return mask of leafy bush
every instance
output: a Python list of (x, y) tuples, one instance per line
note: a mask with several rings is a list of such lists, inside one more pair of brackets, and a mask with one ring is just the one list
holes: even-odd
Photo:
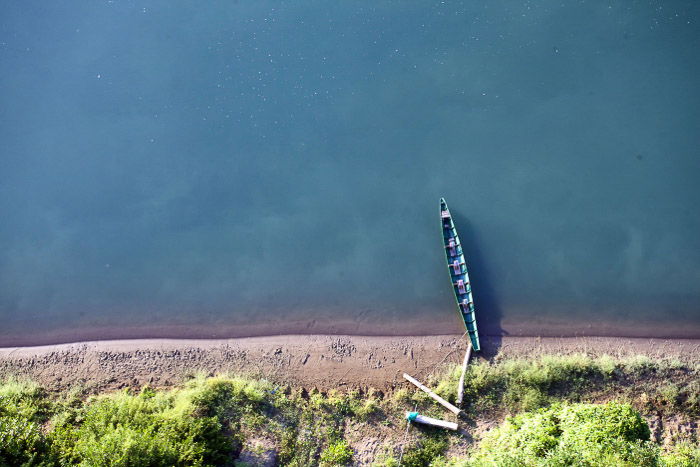
[(574, 444), (579, 443), (595, 443), (603, 445), (610, 439), (621, 439), (625, 441), (648, 441), (650, 437), (650, 431), (648, 425), (638, 412), (628, 405), (612, 402), (605, 404), (581, 404), (562, 407), (558, 412), (559, 422), (562, 432), (562, 444), (570, 441)]
[(11, 379), (0, 385), (0, 466), (5, 465), (11, 466), (20, 465), (36, 465), (46, 458), (48, 453), (48, 444), (40, 428), (40, 424), (50, 409), (50, 405), (40, 387), (35, 383)]
[(563, 405), (521, 414), (507, 419), (500, 427), (493, 430), (485, 436), (472, 460), (475, 464), (514, 465), (655, 465), (659, 451), (649, 443), (649, 429), (642, 417), (627, 404), (609, 403), (604, 405), (588, 404)]
[(327, 448), (322, 451), (320, 457), (321, 466), (341, 466), (349, 464), (352, 460), (353, 456), (353, 452), (352, 450), (345, 440), (340, 440), (330, 444)]
[(98, 466), (133, 466), (200, 465), (223, 462), (231, 448), (230, 441), (222, 434), (220, 422), (214, 417), (193, 417), (195, 407), (189, 399), (187, 392), (177, 392), (156, 394), (146, 389), (140, 395), (132, 395), (127, 392), (98, 397), (90, 401), (76, 418), (79, 422), (57, 425), (51, 434), (55, 454), (64, 462)]
[(495, 431), (485, 441), (482, 449), (492, 446), (499, 451), (507, 453), (517, 453), (527, 458), (532, 458), (542, 457), (557, 447), (561, 433), (556, 415), (553, 410), (540, 410), (536, 412), (521, 414), (506, 420), (501, 428)]
[(700, 463), (700, 445), (692, 445), (686, 442), (681, 442), (673, 447), (671, 451), (661, 456), (660, 463), (661, 467), (697, 467)]
[(199, 414), (206, 416), (215, 417), (223, 424), (237, 421), (246, 413), (261, 406), (265, 403), (267, 394), (272, 388), (266, 381), (255, 381), (238, 377), (230, 378), (223, 376), (209, 378), (197, 378), (189, 382), (186, 386), (184, 392), (185, 399), (193, 404)]
[(435, 459), (440, 458), (449, 445), (449, 441), (444, 434), (435, 432), (424, 438), (419, 441), (418, 445), (405, 451), (402, 460), (401, 465), (407, 467), (425, 467), (430, 466)]
[(38, 465), (48, 452), (47, 444), (44, 437), (36, 423), (32, 422), (25, 418), (0, 416), (0, 466)]
[(17, 416), (28, 420), (37, 421), (43, 419), (50, 409), (51, 406), (46, 397), (46, 395), (39, 385), (33, 382), (11, 379), (0, 384), (0, 416)]

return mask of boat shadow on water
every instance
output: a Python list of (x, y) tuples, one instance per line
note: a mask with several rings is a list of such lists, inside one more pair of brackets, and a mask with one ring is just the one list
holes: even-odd
[(465, 216), (452, 212), (453, 221), (460, 236), (474, 296), (477, 323), (482, 350), (481, 354), (487, 358), (493, 357), (501, 346), (502, 336), (508, 334), (501, 328), (502, 310), (499, 304), (497, 295), (493, 285), (493, 276), (489, 268), (488, 260), (482, 254), (478, 237), (472, 225)]

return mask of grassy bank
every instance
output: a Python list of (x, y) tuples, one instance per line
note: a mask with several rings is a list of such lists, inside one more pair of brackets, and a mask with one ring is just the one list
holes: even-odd
[[(699, 465), (697, 421), (700, 417), (700, 367), (675, 361), (654, 361), (643, 357), (621, 360), (605, 357), (593, 359), (581, 355), (495, 362), (477, 361), (470, 366), (465, 385), (465, 415), (460, 421), (461, 431), (454, 433), (413, 426), (407, 433), (403, 413), (415, 408), (422, 413), (448, 420), (450, 415), (411, 388), (402, 387), (387, 395), (373, 390), (321, 393), (233, 375), (195, 377), (180, 388), (159, 391), (144, 386), (107, 394), (87, 395), (78, 386), (69, 392), (54, 393), (31, 382), (11, 380), (0, 385), (0, 465), (344, 465), (353, 464), (398, 465), (399, 456), (403, 465)], [(459, 369), (448, 365), (426, 380), (444, 397), (454, 401)]]

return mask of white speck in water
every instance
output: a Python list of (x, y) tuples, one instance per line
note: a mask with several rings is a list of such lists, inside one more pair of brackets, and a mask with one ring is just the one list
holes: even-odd
[(96, 75), (97, 79), (101, 79), (101, 74), (97, 73), (99, 74)]

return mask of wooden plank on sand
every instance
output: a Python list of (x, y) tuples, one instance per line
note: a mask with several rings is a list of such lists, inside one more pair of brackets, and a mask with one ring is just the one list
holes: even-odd
[(458, 416), (461, 410), (445, 400), (418, 381), (409, 375), (405, 373), (403, 375), (404, 378), (425, 392), (433, 399)]
[(458, 388), (458, 394), (456, 402), (458, 406), (463, 402), (464, 389), (464, 384), (465, 376), (469, 359), (471, 354), (472, 348), (471, 342), (469, 342), (467, 348), (463, 362)]

